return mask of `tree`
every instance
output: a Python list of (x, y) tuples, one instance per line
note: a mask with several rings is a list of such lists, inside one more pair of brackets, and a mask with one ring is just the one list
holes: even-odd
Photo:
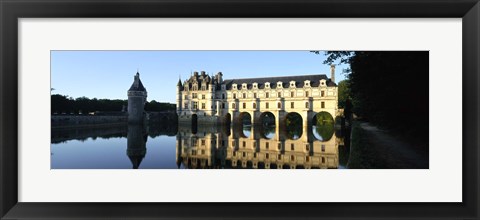
[(348, 81), (347, 87), (350, 91), (350, 95), (354, 113), (378, 125), (386, 127), (408, 135), (420, 138), (428, 142), (428, 135), (429, 101), (428, 96), (429, 55), (428, 51), (357, 51), (353, 52), (343, 51), (336, 51), (332, 52), (325, 52), (326, 57), (324, 64), (336, 62), (349, 64), (350, 68), (347, 75)]
[(347, 99), (350, 98), (350, 94), (349, 81), (347, 80), (343, 80), (338, 83), (338, 107), (341, 108), (345, 108), (345, 104)]

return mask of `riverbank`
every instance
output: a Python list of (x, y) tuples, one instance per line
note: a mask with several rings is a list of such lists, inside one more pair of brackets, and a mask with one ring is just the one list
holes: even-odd
[(94, 127), (111, 126), (125, 124), (127, 123), (127, 115), (115, 115), (111, 116), (99, 115), (51, 115), (51, 124), (52, 128), (73, 128), (90, 127)]
[(383, 130), (367, 122), (355, 120), (352, 125), (351, 140), (351, 148), (350, 157), (347, 166), (351, 169), (428, 169), (429, 165), (428, 160), (428, 155), (418, 150), (427, 146), (417, 146), (418, 144), (409, 142), (385, 130)]

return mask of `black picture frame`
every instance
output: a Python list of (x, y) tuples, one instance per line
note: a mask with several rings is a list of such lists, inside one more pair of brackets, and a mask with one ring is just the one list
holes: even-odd
[[(193, 218), (212, 219), (281, 219), (300, 219), (304, 218), (319, 219), (353, 219), (364, 218), (395, 219), (479, 219), (479, 152), (478, 148), (479, 102), (480, 5), (477, 0), (331, 0), (259, 0), (255, 1), (221, 0), (145, 0), (141, 1), (129, 0), (108, 1), (78, 0), (0, 0), (1, 37), (0, 46), (1, 57), (0, 90), (0, 219), (107, 219), (189, 219)], [(241, 17), (277, 18), (310, 17), (360, 17), (383, 18), (401, 17), (414, 18), (440, 18), (451, 17), (462, 18), (462, 44), (463, 54), (462, 73), (463, 129), (462, 133), (463, 153), (463, 203), (457, 203), (18, 203), (18, 196), (18, 71), (18, 18), (45, 18), (47, 17), (88, 17), (92, 18), (147, 17), (210, 17), (214, 18)]]

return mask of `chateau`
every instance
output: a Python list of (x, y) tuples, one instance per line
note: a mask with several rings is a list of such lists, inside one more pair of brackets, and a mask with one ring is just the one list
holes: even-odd
[(180, 124), (189, 123), (207, 124), (230, 123), (240, 123), (246, 115), (250, 116), (252, 124), (260, 124), (266, 114), (275, 116), (275, 125), (283, 125), (288, 114), (297, 113), (302, 117), (303, 125), (310, 125), (318, 112), (328, 112), (334, 119), (337, 114), (338, 90), (335, 81), (335, 66), (331, 65), (331, 78), (324, 75), (300, 75), (262, 78), (224, 79), (221, 71), (214, 76), (210, 76), (203, 71), (200, 73), (196, 72), (187, 80), (183, 82), (179, 79), (177, 86), (177, 113)]

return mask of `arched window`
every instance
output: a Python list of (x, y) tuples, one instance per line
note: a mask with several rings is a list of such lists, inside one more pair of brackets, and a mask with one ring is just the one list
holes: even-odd
[(233, 99), (236, 99), (236, 93), (233, 93)]

